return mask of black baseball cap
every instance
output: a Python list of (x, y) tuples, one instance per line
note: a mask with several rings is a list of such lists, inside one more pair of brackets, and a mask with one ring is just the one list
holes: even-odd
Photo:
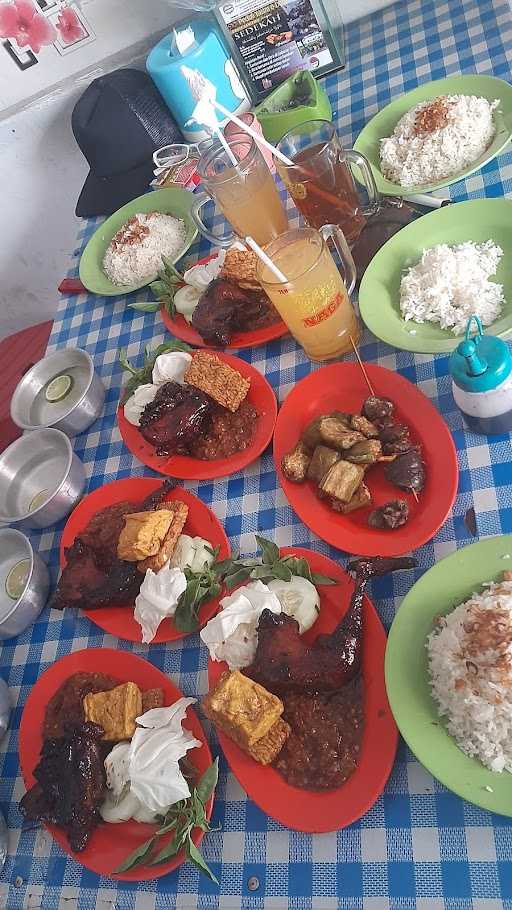
[(183, 141), (183, 136), (151, 79), (144, 71), (131, 68), (123, 68), (95, 79), (86, 89), (72, 110), (71, 125), (75, 138), (90, 167), (90, 171), (77, 202), (76, 215), (86, 217), (111, 214), (121, 206), (145, 192), (153, 176), (153, 152), (164, 145)]

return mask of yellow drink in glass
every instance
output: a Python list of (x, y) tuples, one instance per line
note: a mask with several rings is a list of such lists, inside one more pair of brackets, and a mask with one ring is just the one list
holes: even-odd
[(274, 179), (254, 140), (247, 136), (243, 139), (230, 139), (229, 146), (238, 160), (236, 166), (230, 161), (225, 150), (220, 143), (214, 143), (202, 156), (198, 165), (198, 172), (205, 192), (196, 194), (191, 214), (199, 230), (210, 242), (223, 246), (229, 246), (235, 238), (233, 232), (220, 237), (207, 230), (202, 219), (201, 208), (210, 198), (214, 200), (239, 238), (243, 239), (250, 234), (259, 245), (264, 245), (288, 230), (288, 219)]
[[(321, 362), (337, 358), (352, 350), (352, 343), (357, 344), (361, 334), (361, 327), (349, 297), (355, 285), (355, 267), (344, 237), (339, 228), (328, 224), (319, 231), (309, 228), (288, 231), (265, 248), (265, 252), (287, 279), (287, 283), (280, 282), (268, 267), (259, 260), (257, 268), (258, 280), (294, 336), (310, 359)], [(326, 238), (332, 236), (343, 264), (347, 283), (347, 287), (333, 259), (326, 242)]]

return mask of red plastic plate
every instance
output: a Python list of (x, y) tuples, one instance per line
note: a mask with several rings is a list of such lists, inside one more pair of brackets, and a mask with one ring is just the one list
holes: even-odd
[[(369, 392), (359, 366), (353, 363), (337, 363), (325, 367), (311, 374), (296, 385), (286, 399), (280, 410), (274, 433), (274, 459), (280, 483), (291, 506), (304, 523), (322, 539), (334, 546), (349, 553), (370, 556), (399, 556), (414, 550), (432, 539), (447, 519), (456, 497), (458, 481), (458, 465), (455, 447), (449, 429), (438, 411), (417, 387), (396, 373), (378, 366), (366, 364), (366, 369), (376, 394), (391, 399), (395, 404), (397, 418), (410, 426), (412, 439), (421, 445), (427, 476), (426, 485), (417, 502), (411, 494), (406, 494), (386, 481), (382, 464), (371, 467), (365, 480), (372, 494), (373, 502), (370, 506), (345, 516), (334, 511), (316, 495), (314, 483), (308, 481), (303, 484), (293, 484), (284, 477), (281, 468), (281, 461), (284, 454), (293, 448), (306, 425), (318, 415), (338, 410), (358, 413)], [(397, 498), (407, 499), (410, 511), (409, 521), (397, 530), (371, 529), (367, 523), (369, 512), (375, 507)]]
[[(233, 335), (227, 349), (239, 349), (256, 347), (277, 339), (288, 333), (288, 329), (284, 321), (280, 320), (272, 325), (257, 330), (238, 333)], [(184, 318), (181, 314), (177, 314), (173, 319), (163, 305), (160, 311), (162, 320), (169, 331), (177, 338), (195, 347), (210, 347), (199, 334)], [(196, 264), (201, 265), (207, 263), (218, 254), (213, 254), (199, 260)]]
[[(122, 682), (133, 681), (143, 689), (160, 688), (164, 691), (165, 705), (171, 705), (183, 695), (167, 676), (148, 662), (128, 652), (102, 648), (82, 650), (63, 657), (42, 674), (33, 687), (26, 701), (21, 719), (19, 739), (19, 754), (23, 779), (27, 790), (35, 782), (33, 772), (39, 760), (42, 743), (42, 730), (47, 703), (66, 679), (76, 672), (99, 672), (117, 677)], [(112, 872), (130, 853), (154, 833), (154, 826), (132, 820), (119, 824), (101, 824), (93, 833), (85, 850), (78, 854), (71, 850), (65, 833), (53, 825), (44, 825), (64, 851), (81, 865), (98, 874), (128, 881), (146, 881), (166, 875), (181, 865), (185, 860), (183, 851), (169, 863), (161, 866), (141, 867), (116, 875)], [(184, 724), (203, 745), (187, 753), (200, 775), (210, 766), (212, 758), (203, 729), (193, 710), (189, 706)], [(197, 828), (193, 834), (194, 844), (199, 845), (204, 833)], [(207, 808), (207, 817), (211, 817), (213, 795)]]
[[(60, 548), (60, 564), (62, 569), (66, 563), (65, 549), (71, 546), (75, 539), (85, 528), (95, 514), (102, 509), (125, 500), (141, 502), (161, 485), (161, 480), (154, 478), (127, 478), (113, 482), (95, 490), (83, 499), (70, 515), (62, 534)], [(189, 511), (183, 533), (208, 539), (214, 547), (220, 547), (219, 558), (227, 558), (230, 554), (230, 545), (223, 528), (216, 516), (201, 500), (183, 488), (175, 488), (166, 495), (165, 501), (180, 500), (188, 505)], [(141, 630), (133, 615), (133, 606), (108, 607), (84, 611), (85, 615), (100, 628), (122, 639), (141, 643)], [(161, 643), (182, 639), (187, 634), (177, 630), (172, 619), (168, 618), (161, 623), (152, 644)], [(202, 606), (200, 613), (200, 628), (218, 611), (218, 596)]]
[[(269, 816), (291, 829), (313, 833), (331, 832), (344, 828), (361, 817), (370, 809), (382, 792), (393, 766), (398, 740), (398, 732), (387, 700), (384, 677), (384, 657), (386, 645), (386, 635), (379, 618), (370, 600), (364, 597), (363, 664), (365, 725), (360, 761), (356, 770), (343, 786), (338, 789), (321, 792), (307, 791), (290, 786), (274, 768), (257, 764), (221, 731), (217, 731), (220, 742), (231, 770), (250, 798)], [(313, 642), (318, 634), (332, 632), (347, 609), (354, 585), (348, 574), (337, 563), (313, 551), (294, 547), (281, 549), (281, 555), (291, 554), (307, 558), (312, 570), (336, 578), (339, 582), (334, 586), (319, 586), (321, 609), (317, 622), (304, 636), (306, 641)], [(209, 660), (208, 667), (210, 689), (214, 686), (227, 664)]]
[(228, 476), (251, 464), (265, 449), (271, 440), (277, 416), (277, 404), (274, 392), (266, 378), (251, 365), (232, 355), (215, 351), (216, 356), (252, 382), (247, 397), (259, 415), (254, 438), (252, 444), (244, 450), (226, 459), (220, 459), (213, 461), (203, 461), (193, 457), (179, 455), (167, 456), (157, 456), (155, 448), (143, 438), (139, 428), (129, 423), (124, 416), (124, 408), (120, 406), (117, 413), (120, 432), (125, 444), (132, 454), (144, 464), (162, 474), (182, 479), (197, 480), (207, 480)]

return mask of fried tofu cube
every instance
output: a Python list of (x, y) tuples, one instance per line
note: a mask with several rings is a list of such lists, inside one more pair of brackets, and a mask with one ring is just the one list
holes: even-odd
[(165, 508), (159, 509), (162, 511), (170, 511), (172, 515), (172, 519), (167, 532), (163, 540), (157, 553), (146, 558), (138, 563), (137, 569), (144, 574), (150, 568), (156, 573), (162, 568), (172, 555), (187, 519), (189, 510), (187, 505), (181, 501), (176, 500), (171, 502), (165, 503)]
[(282, 749), (291, 732), (291, 726), (280, 717), (267, 733), (247, 750), (249, 754), (254, 760), (263, 765), (268, 765), (273, 762)]
[(117, 554), (119, 559), (132, 562), (137, 562), (147, 557), (156, 555), (160, 549), (173, 520), (174, 512), (169, 509), (158, 509), (160, 510), (135, 513), (130, 513), (124, 516), (125, 524), (118, 539)]
[(83, 702), (85, 719), (102, 727), (104, 731), (103, 740), (112, 742), (130, 739), (134, 734), (136, 727), (136, 718), (142, 713), (142, 698), (141, 691), (135, 683), (127, 682), (108, 691), (85, 695)]
[(351, 415), (350, 424), (351, 428), (363, 434), (368, 439), (378, 438), (379, 434), (379, 431), (376, 425), (363, 416), (357, 415)]
[(238, 671), (223, 673), (215, 688), (203, 699), (202, 706), (206, 716), (240, 746), (247, 750), (267, 734), (282, 714), (284, 709), (282, 701), (263, 687)]
[(343, 514), (348, 514), (366, 506), (370, 503), (372, 499), (371, 494), (366, 484), (362, 483), (360, 485), (351, 498), (348, 503), (343, 503), (336, 500), (332, 500), (332, 506), (335, 511), (339, 511)]
[(300, 439), (293, 450), (283, 456), (281, 463), (283, 473), (288, 480), (295, 483), (301, 483), (305, 480), (311, 458), (307, 448)]
[(246, 397), (250, 388), (250, 380), (242, 376), (238, 371), (233, 369), (216, 355), (198, 351), (193, 357), (184, 375), (185, 382), (201, 390), (219, 404), (232, 412), (236, 412), (242, 402)]
[(332, 498), (341, 502), (348, 503), (361, 483), (364, 475), (364, 468), (358, 465), (352, 464), (344, 460), (340, 460), (331, 467), (326, 475), (320, 485), (322, 492)]
[(322, 445), (318, 445), (315, 449), (307, 470), (307, 478), (318, 484), (322, 481), (328, 470), (340, 459), (340, 455), (337, 451)]
[(345, 423), (338, 417), (329, 416), (321, 419), (318, 427), (321, 443), (331, 448), (341, 451), (350, 449), (356, 442), (364, 440), (365, 437), (360, 433), (347, 427)]
[(142, 714), (143, 714), (152, 709), (159, 708), (164, 706), (164, 693), (162, 689), (158, 688), (153, 688), (142, 692)]

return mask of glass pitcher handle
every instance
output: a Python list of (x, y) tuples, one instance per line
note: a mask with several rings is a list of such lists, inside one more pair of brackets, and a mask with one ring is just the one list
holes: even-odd
[(319, 231), (327, 244), (331, 238), (342, 263), (345, 283), (349, 298), (355, 287), (357, 277), (356, 268), (353, 258), (342, 230), (337, 225), (329, 224), (320, 228)]
[(196, 226), (200, 232), (210, 243), (223, 247), (229, 247), (236, 238), (232, 231), (222, 235), (216, 235), (208, 230), (204, 224), (200, 214), (201, 208), (208, 202), (213, 200), (208, 194), (203, 192), (195, 195), (191, 211), (191, 216)]
[(347, 162), (357, 167), (361, 173), (368, 196), (368, 204), (360, 208), (363, 215), (369, 215), (373, 214), (378, 210), (380, 203), (380, 194), (377, 188), (371, 167), (366, 157), (360, 153), (354, 150), (345, 150), (344, 154)]

